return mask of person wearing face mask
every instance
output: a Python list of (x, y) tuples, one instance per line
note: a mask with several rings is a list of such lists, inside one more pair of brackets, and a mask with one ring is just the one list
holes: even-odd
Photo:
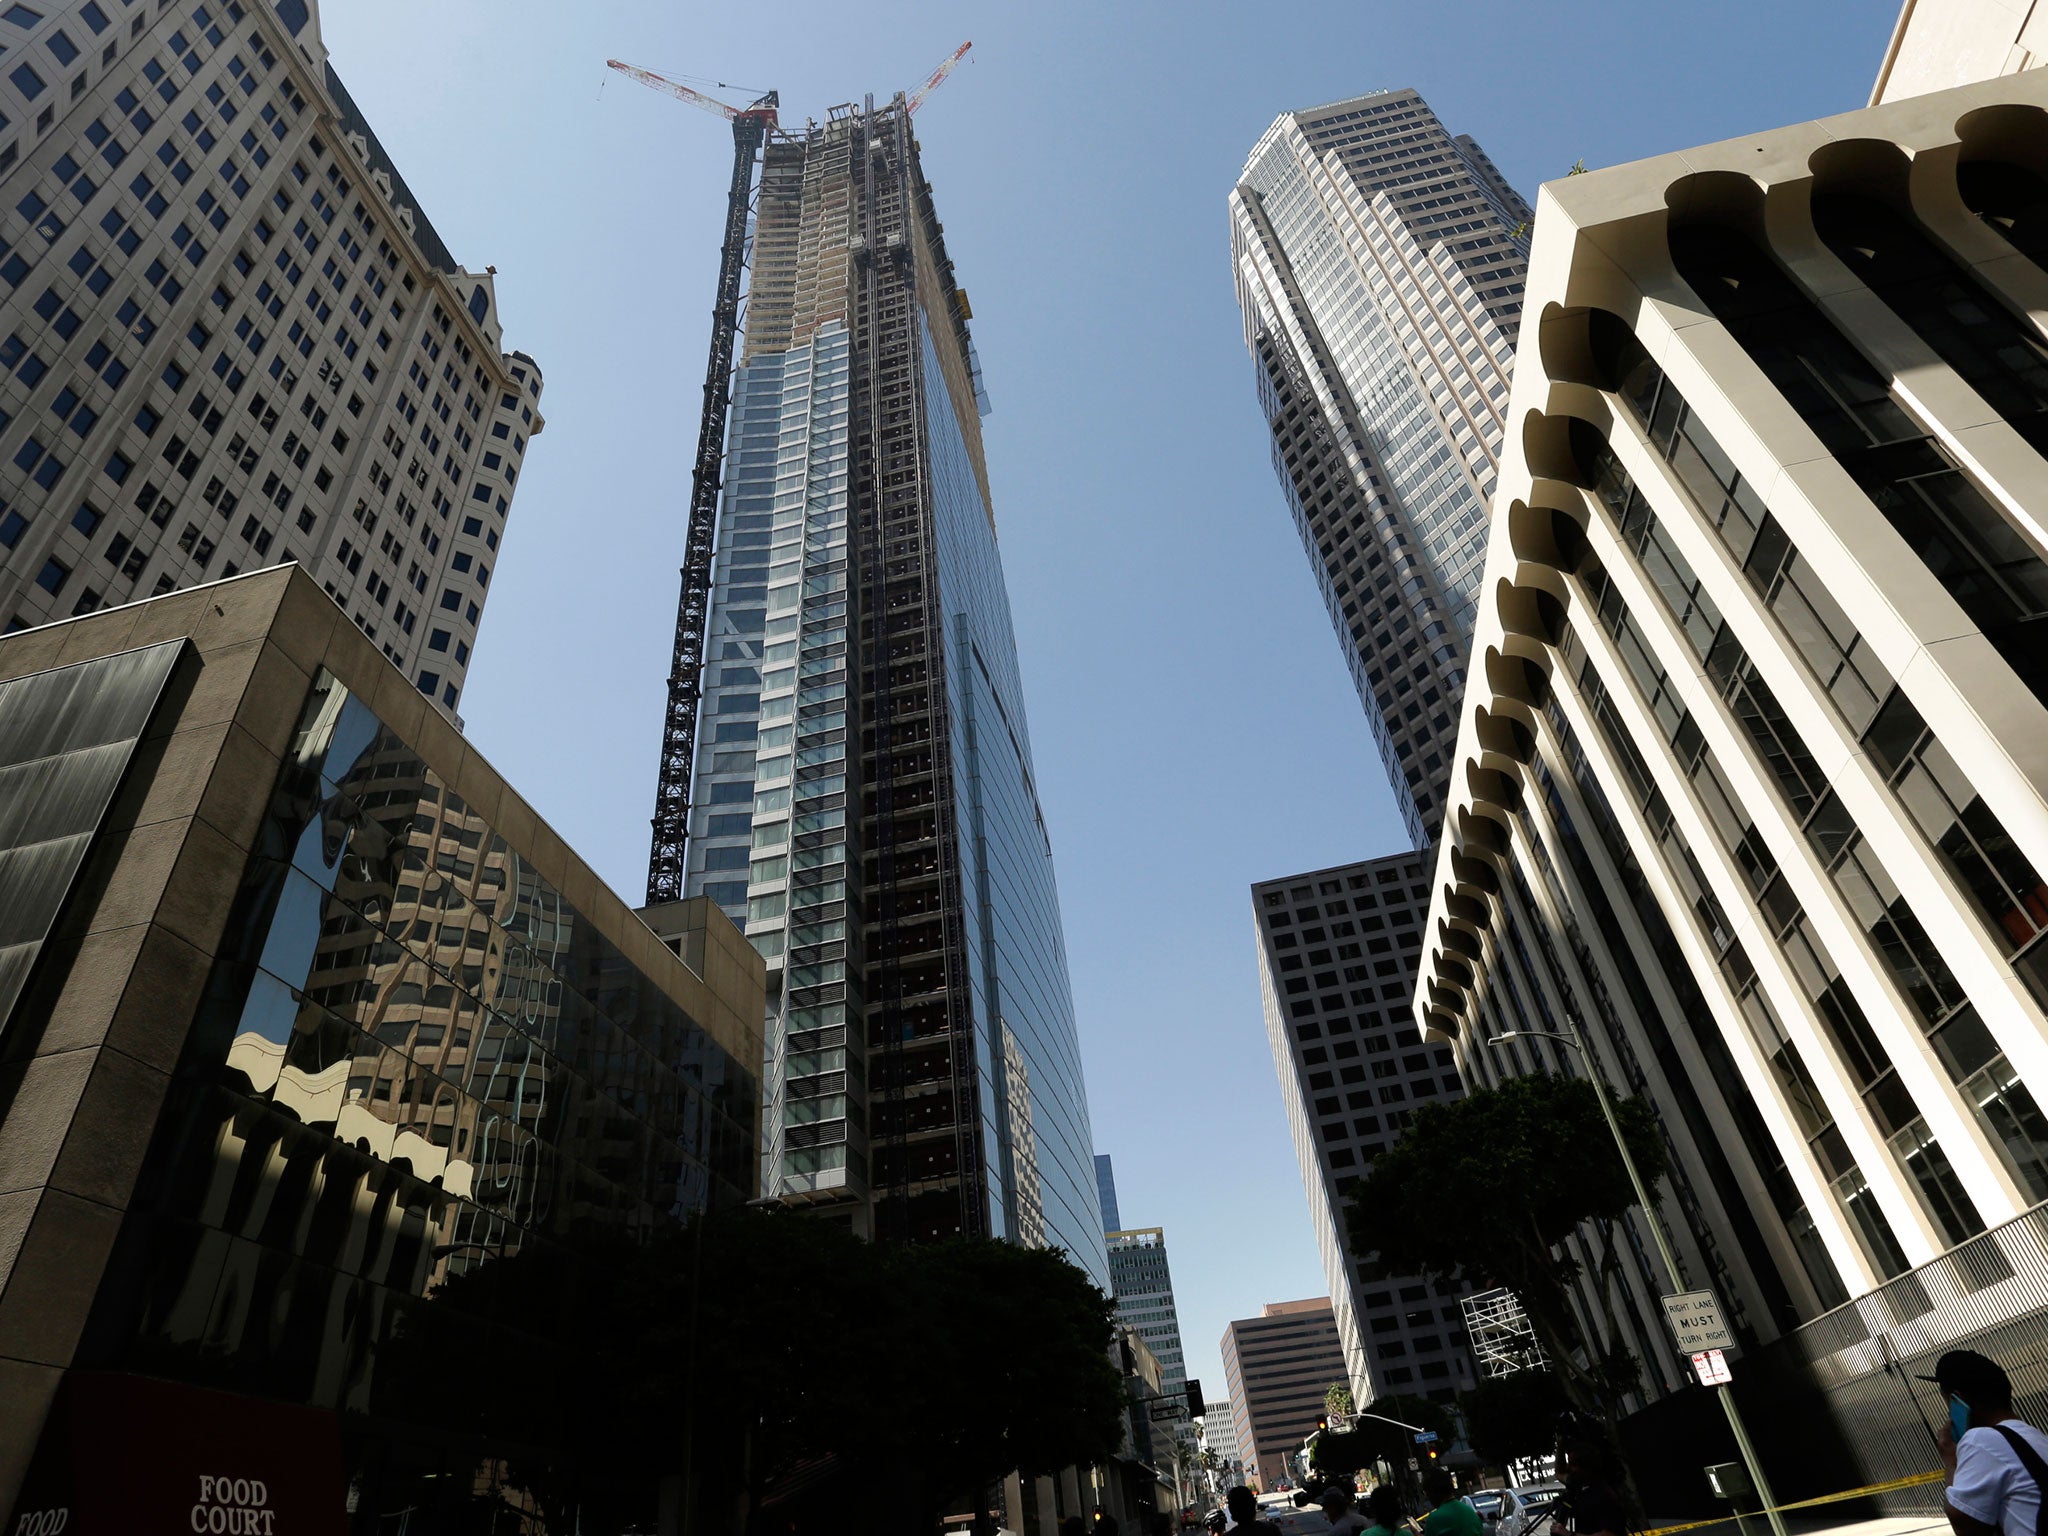
[(1944, 1465), (1947, 1517), (1957, 1536), (2036, 1536), (2048, 1474), (2048, 1435), (2015, 1415), (2009, 1376), (1995, 1361), (1973, 1351), (1957, 1350), (1942, 1355), (1931, 1378), (1945, 1396), (1950, 1420), (1937, 1434), (1937, 1445)]

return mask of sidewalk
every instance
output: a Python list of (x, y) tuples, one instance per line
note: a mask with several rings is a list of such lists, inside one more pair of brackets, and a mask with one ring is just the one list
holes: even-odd
[[(1865, 1519), (1846, 1519), (1824, 1506), (1816, 1509), (1787, 1511), (1785, 1519), (1788, 1530), (1796, 1536), (1874, 1536), (1947, 1536), (1951, 1528), (1946, 1518), (1938, 1513)], [(1759, 1514), (1744, 1517), (1739, 1527), (1735, 1518), (1696, 1527), (1684, 1536), (1746, 1536), (1770, 1536), (1769, 1522)], [(1650, 1531), (1687, 1522), (1651, 1519), (1645, 1527)]]

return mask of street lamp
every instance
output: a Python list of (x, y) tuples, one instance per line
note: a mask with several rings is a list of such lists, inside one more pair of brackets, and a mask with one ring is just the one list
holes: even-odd
[[(1587, 1044), (1577, 1019), (1569, 1014), (1565, 1017), (1571, 1035), (1535, 1030), (1508, 1031), (1484, 1040), (1490, 1047), (1521, 1038), (1545, 1038), (1572, 1048), (1583, 1060), (1597, 1100), (1627, 1172), (1638, 1206), (1642, 1209), (1661, 1260), (1672, 1283), (1679, 1283), (1681, 1270), (1645, 1184), (1628, 1147), (1598, 1064)], [(1734, 1439), (1757, 1496), (1761, 1499), (1774, 1536), (1788, 1536), (1771, 1489), (1726, 1383), (1720, 1383), (1712, 1389), (1722, 1405)]]

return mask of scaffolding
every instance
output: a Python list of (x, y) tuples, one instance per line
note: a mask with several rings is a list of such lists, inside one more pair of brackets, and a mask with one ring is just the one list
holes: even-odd
[(1520, 1370), (1546, 1367), (1548, 1362), (1518, 1296), (1510, 1289), (1498, 1288), (1464, 1298), (1462, 1304), (1471, 1345), (1483, 1376), (1489, 1379), (1502, 1377)]

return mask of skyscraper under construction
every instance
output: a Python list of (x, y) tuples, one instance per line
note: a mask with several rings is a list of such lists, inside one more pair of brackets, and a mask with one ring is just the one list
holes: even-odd
[(982, 394), (967, 297), (955, 281), (903, 96), (884, 105), (842, 106), (800, 132), (770, 132), (762, 152), (745, 333), (734, 374), (690, 783), (684, 889), (711, 896), (738, 920), (771, 966), (764, 1188), (895, 1242), (967, 1233), (1062, 1247), (1108, 1289), (1085, 1100), (1048, 837), (1040, 812), (981, 436)]

